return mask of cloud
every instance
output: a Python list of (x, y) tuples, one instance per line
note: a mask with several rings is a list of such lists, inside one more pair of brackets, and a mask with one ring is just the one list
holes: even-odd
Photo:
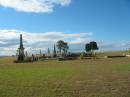
[(59, 5), (65, 7), (63, 6), (68, 6), (71, 2), (71, 0), (0, 0), (0, 6), (1, 6), (14, 9), (18, 11), (26, 12), (39, 13), (49, 13), (53, 12), (54, 9), (56, 5)]
[(130, 41), (121, 41), (115, 42), (117, 41), (105, 41), (101, 40), (103, 41), (98, 41), (98, 44), (100, 49), (98, 50), (103, 51), (108, 51), (121, 50), (126, 50), (130, 48)]
[[(69, 51), (75, 52), (79, 51), (78, 52), (86, 51), (84, 49), (86, 43), (90, 42), (90, 41), (94, 40), (94, 33), (92, 32), (88, 32), (74, 33), (56, 32), (43, 32), (39, 33), (35, 32), (36, 33), (22, 31), (13, 29), (11, 30), (6, 29), (2, 29), (1, 31), (0, 29), (0, 55), (9, 55), (16, 54), (16, 51), (19, 46), (19, 38), (20, 34), (23, 34), (23, 45), (24, 43), (25, 50), (29, 51), (33, 53), (39, 53), (40, 48), (44, 54), (45, 53), (47, 52), (47, 48), (50, 48), (51, 51), (53, 51), (53, 47), (54, 43), (55, 43), (59, 40), (63, 40), (67, 42), (68, 42), (69, 46)], [(103, 51), (120, 50), (125, 50), (129, 48), (130, 48), (130, 41), (117, 41), (119, 42), (105, 41), (95, 40), (97, 43), (99, 47), (99, 51)]]
[(74, 50), (76, 51), (81, 50), (81, 45), (84, 45), (85, 43), (90, 41), (91, 39), (92, 41), (92, 36), (95, 34), (92, 32), (88, 32), (84, 33), (86, 32), (80, 33), (73, 33), (57, 32), (46, 32), (40, 33), (34, 32), (36, 33), (22, 31), (13, 29), (12, 30), (4, 29), (6, 30), (2, 29), (4, 30), (0, 30), (0, 50), (2, 51), (6, 51), (7, 54), (7, 50), (11, 50), (13, 51), (12, 54), (15, 54), (16, 50), (19, 46), (19, 38), (20, 34), (23, 34), (23, 40), (24, 46), (26, 49), (24, 50), (29, 50), (29, 49), (33, 51), (40, 50), (41, 48), (44, 52), (46, 51), (48, 47), (52, 50), (53, 50), (53, 46), (55, 42), (56, 43), (59, 40), (63, 40), (67, 42), (68, 42), (69, 46), (70, 46), (70, 50)]

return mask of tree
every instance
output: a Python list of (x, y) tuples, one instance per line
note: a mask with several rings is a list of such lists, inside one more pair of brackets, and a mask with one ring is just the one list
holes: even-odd
[(60, 54), (61, 54), (62, 49), (64, 45), (64, 41), (63, 40), (59, 40), (56, 45), (59, 50)]
[(63, 49), (64, 54), (67, 55), (67, 54), (69, 47), (67, 42), (64, 42)]
[(91, 47), (90, 43), (87, 43), (85, 46), (85, 48), (86, 52), (90, 52), (91, 51)]
[(62, 50), (65, 56), (66, 55), (69, 48), (68, 43), (63, 41), (64, 40), (60, 40), (56, 43), (58, 44), (56, 45), (59, 50), (59, 51), (61, 55)]
[(96, 42), (95, 41), (91, 41), (93, 42), (90, 42), (91, 50), (98, 50), (98, 47)]
[(99, 49), (98, 48), (98, 47), (96, 42), (94, 41), (90, 42), (90, 43), (92, 54), (96, 55), (95, 54), (94, 51)]
[(94, 50), (98, 50), (98, 47), (96, 42), (94, 41), (91, 42), (86, 44), (85, 47), (86, 52), (90, 52), (90, 50), (93, 54)]

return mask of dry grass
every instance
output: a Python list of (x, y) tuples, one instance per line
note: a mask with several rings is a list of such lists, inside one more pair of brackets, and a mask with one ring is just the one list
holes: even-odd
[(0, 97), (130, 97), (130, 59), (128, 58), (105, 59), (97, 59), (86, 60), (64, 61), (58, 61), (42, 62), (26, 63), (16, 64), (12, 63), (11, 59), (8, 58), (8, 62), (4, 59), (0, 59)]

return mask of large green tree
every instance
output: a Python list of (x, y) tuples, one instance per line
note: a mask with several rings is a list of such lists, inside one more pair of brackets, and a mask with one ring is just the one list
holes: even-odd
[(86, 52), (90, 52), (91, 51), (91, 47), (90, 43), (87, 43), (85, 46), (85, 48)]
[(86, 44), (85, 47), (86, 52), (90, 52), (91, 50), (92, 54), (95, 50), (98, 50), (98, 47), (96, 42), (95, 41), (91, 41), (91, 42)]
[(69, 47), (67, 42), (64, 42), (63, 49), (64, 54), (67, 54)]
[(67, 52), (69, 48), (68, 43), (63, 41), (64, 40), (59, 40), (56, 45), (59, 50), (59, 51), (61, 55), (62, 50), (64, 54), (67, 54)]
[(95, 41), (91, 41), (93, 42), (90, 42), (91, 50), (98, 50), (98, 47), (96, 42)]
[(56, 45), (61, 55), (61, 53), (62, 49), (64, 45), (64, 41), (63, 40), (59, 40), (59, 42), (58, 40)]

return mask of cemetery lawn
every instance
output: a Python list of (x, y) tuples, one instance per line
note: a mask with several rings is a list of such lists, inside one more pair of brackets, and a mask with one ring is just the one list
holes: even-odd
[(17, 63), (17, 64), (12, 62), (13, 58), (0, 58), (0, 97), (130, 97), (130, 58), (126, 58), (104, 59), (95, 59), (83, 60), (63, 61), (48, 61), (44, 62), (22, 63)]

